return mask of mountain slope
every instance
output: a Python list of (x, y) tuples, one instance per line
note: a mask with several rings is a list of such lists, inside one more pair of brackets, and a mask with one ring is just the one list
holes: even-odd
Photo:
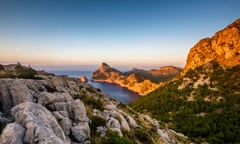
[(240, 141), (239, 135), (240, 131), (240, 64), (240, 58), (238, 54), (240, 50), (240, 20), (238, 20), (217, 33), (211, 38), (203, 39), (190, 50), (186, 65), (181, 75), (178, 79), (172, 81), (149, 94), (132, 103), (131, 105), (136, 111), (151, 113), (154, 118), (166, 123), (169, 127), (185, 134), (197, 143), (205, 142), (212, 143), (239, 143)]
[(144, 95), (154, 90), (159, 87), (160, 83), (160, 82), (168, 80), (174, 77), (178, 74), (179, 74), (181, 70), (182, 69), (171, 66), (165, 67), (161, 67), (160, 69), (145, 71), (147, 70), (136, 69), (123, 73), (116, 69), (111, 67), (107, 64), (103, 63), (98, 70), (94, 71), (92, 75), (92, 80), (94, 81), (112, 83), (117, 84), (123, 87), (125, 87), (141, 95)]

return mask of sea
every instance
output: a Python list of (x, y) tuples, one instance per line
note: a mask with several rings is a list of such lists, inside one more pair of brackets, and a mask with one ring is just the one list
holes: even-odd
[(86, 83), (90, 84), (95, 87), (101, 89), (101, 91), (105, 93), (111, 97), (126, 104), (136, 100), (140, 97), (138, 94), (128, 90), (128, 89), (121, 87), (115, 84), (104, 83), (102, 82), (97, 82), (91, 81), (91, 77), (92, 73), (91, 71), (47, 71), (56, 75), (66, 75), (69, 77), (78, 78), (83, 75), (86, 76), (89, 81)]

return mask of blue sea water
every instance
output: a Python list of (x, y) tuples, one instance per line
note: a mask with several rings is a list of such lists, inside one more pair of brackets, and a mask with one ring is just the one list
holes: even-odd
[(91, 71), (48, 71), (57, 75), (68, 75), (69, 77), (73, 77), (78, 78), (83, 75), (85, 75), (88, 79), (89, 81), (87, 82), (97, 88), (101, 89), (102, 91), (110, 96), (115, 99), (120, 101), (124, 103), (128, 103), (133, 101), (139, 98), (139, 95), (133, 92), (128, 90), (128, 89), (120, 87), (120, 86), (113, 84), (99, 82), (95, 82), (91, 81), (90, 82), (92, 73)]

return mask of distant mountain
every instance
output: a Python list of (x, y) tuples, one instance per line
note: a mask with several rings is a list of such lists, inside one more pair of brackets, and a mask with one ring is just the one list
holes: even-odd
[(99, 69), (92, 73), (92, 80), (95, 81), (111, 83), (117, 84), (123, 87), (125, 87), (141, 95), (144, 95), (154, 90), (160, 86), (160, 82), (162, 82), (170, 79), (174, 77), (180, 73), (182, 69), (172, 66), (162, 67), (158, 69), (148, 70), (150, 71), (138, 69), (135, 68), (130, 71), (124, 73), (112, 67), (105, 63), (102, 63), (102, 64)]
[(130, 104), (132, 108), (140, 112), (150, 113), (155, 118), (165, 123), (167, 127), (186, 134), (190, 139), (196, 143), (200, 143), (207, 142), (212, 144), (221, 143), (240, 143), (240, 139), (239, 135), (240, 131), (240, 18), (224, 29), (216, 33), (212, 38), (208, 38), (201, 40), (190, 50), (184, 70), (178, 78), (173, 80), (144, 97), (141, 98)]

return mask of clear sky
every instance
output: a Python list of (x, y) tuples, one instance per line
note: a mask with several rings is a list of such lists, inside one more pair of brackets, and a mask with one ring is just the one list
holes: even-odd
[(32, 65), (34, 67), (41, 69), (68, 69), (83, 70), (93, 69), (102, 62), (106, 62), (114, 66), (127, 68), (131, 67), (148, 68), (166, 65), (171, 65), (184, 66), (189, 50), (202, 38), (211, 36), (216, 32), (240, 17), (240, 0), (0, 0), (0, 63), (6, 63), (19, 62)]

